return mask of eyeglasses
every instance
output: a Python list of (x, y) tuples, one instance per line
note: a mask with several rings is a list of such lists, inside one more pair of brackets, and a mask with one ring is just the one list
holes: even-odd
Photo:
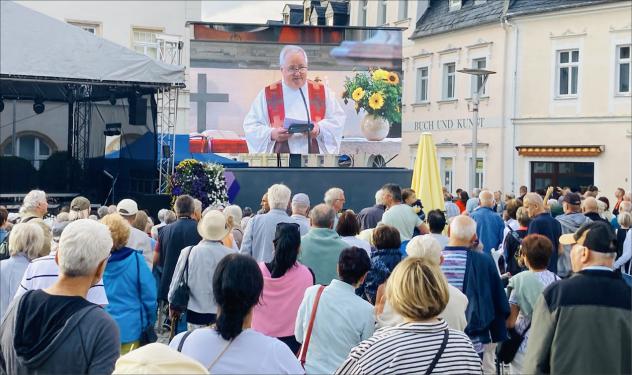
[(285, 68), (288, 71), (292, 73), (298, 73), (296, 72), (303, 74), (307, 72), (308, 71), (308, 67), (304, 66), (297, 66), (299, 67), (294, 66), (290, 66)]

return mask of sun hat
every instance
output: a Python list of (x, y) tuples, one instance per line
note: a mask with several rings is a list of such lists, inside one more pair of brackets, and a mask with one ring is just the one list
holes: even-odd
[(123, 216), (129, 216), (134, 215), (138, 212), (138, 208), (137, 204), (134, 200), (130, 199), (123, 199), (118, 203), (117, 208), (117, 212)]
[(197, 228), (200, 235), (203, 239), (208, 240), (215, 241), (219, 241), (226, 237), (229, 231), (227, 224), (226, 219), (223, 213), (217, 210), (211, 210), (204, 215), (198, 224)]
[(161, 343), (152, 343), (134, 350), (122, 356), (117, 360), (113, 374), (207, 374), (209, 373), (203, 365), (189, 357)]

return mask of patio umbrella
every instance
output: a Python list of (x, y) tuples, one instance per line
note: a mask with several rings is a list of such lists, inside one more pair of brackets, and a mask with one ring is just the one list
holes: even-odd
[(445, 211), (441, 179), (438, 165), (436, 149), (431, 133), (422, 133), (419, 140), (416, 158), (414, 166), (411, 187), (417, 193), (417, 197), (421, 200), (426, 213), (431, 210), (438, 209)]

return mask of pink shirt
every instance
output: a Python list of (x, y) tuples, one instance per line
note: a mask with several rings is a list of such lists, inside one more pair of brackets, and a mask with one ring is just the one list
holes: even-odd
[(263, 276), (264, 282), (264, 286), (260, 303), (255, 306), (252, 322), (252, 328), (266, 335), (274, 337), (285, 337), (293, 335), (297, 313), (306, 289), (313, 285), (313, 277), (308, 268), (298, 262), (280, 278), (272, 278), (269, 271), (264, 263), (260, 261), (259, 266)]

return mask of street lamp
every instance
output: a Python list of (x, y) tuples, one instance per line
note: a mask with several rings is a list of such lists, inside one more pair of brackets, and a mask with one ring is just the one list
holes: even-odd
[(472, 130), (472, 159), (470, 167), (470, 190), (473, 190), (475, 186), (476, 169), (477, 159), (477, 135), (478, 121), (479, 117), (478, 112), (480, 97), (484, 89), (488, 76), (497, 73), (493, 71), (482, 69), (465, 68), (457, 71), (459, 72), (477, 77), (481, 77), (481, 85), (473, 92), (472, 99), (473, 111), (472, 118), (473, 123)]

